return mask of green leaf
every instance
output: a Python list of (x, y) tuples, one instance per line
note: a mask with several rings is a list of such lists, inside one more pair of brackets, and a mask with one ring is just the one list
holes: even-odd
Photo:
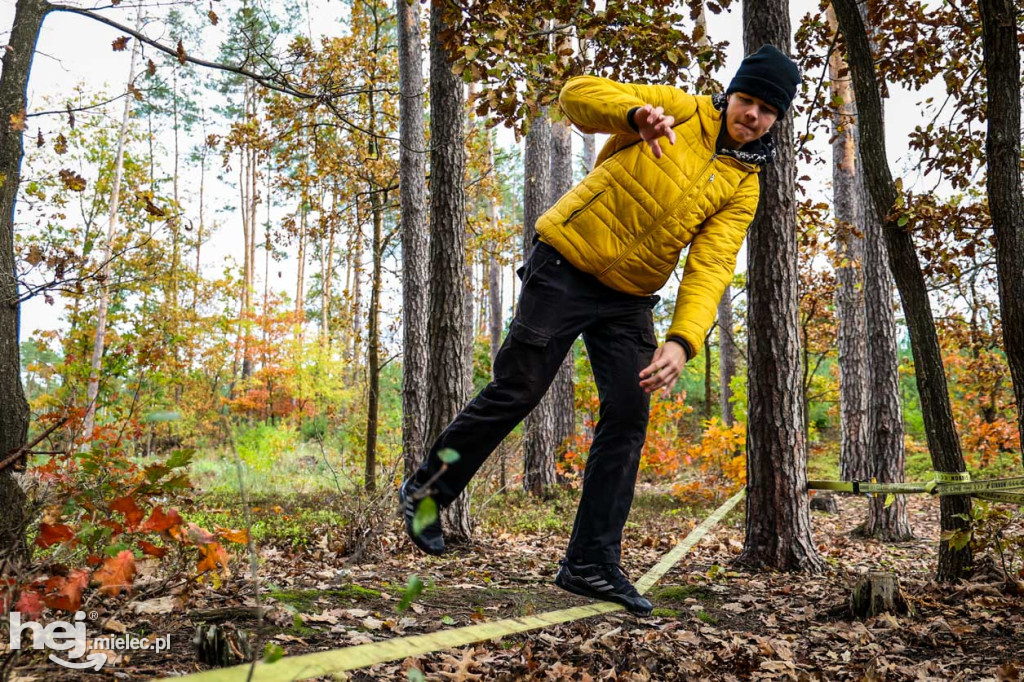
[(459, 460), (460, 456), (458, 452), (449, 448), (439, 450), (438, 456), (441, 461), (447, 464), (453, 464)]
[(909, 217), (906, 215), (901, 215), (898, 220), (897, 223), (899, 227), (904, 227), (909, 221)]
[(273, 663), (281, 659), (285, 653), (282, 647), (271, 642), (268, 642), (265, 648), (263, 656), (263, 663)]
[(408, 580), (405, 591), (397, 607), (398, 612), (403, 612), (408, 609), (410, 605), (424, 590), (424, 583), (417, 575), (413, 574)]
[(166, 462), (166, 466), (172, 469), (187, 466), (190, 462), (196, 451), (189, 449), (175, 450)]
[(421, 534), (424, 529), (434, 523), (438, 517), (438, 511), (436, 503), (431, 497), (426, 497), (420, 503), (417, 508), (415, 516), (413, 520), (413, 533), (417, 536)]
[(407, 679), (411, 682), (426, 682), (426, 679), (422, 671), (417, 668), (413, 667), (407, 671)]
[(884, 503), (884, 508), (888, 509), (895, 501), (896, 497), (892, 492), (886, 495)]
[(442, 624), (449, 626), (452, 626), (456, 624), (455, 620), (449, 615), (444, 615), (441, 620)]

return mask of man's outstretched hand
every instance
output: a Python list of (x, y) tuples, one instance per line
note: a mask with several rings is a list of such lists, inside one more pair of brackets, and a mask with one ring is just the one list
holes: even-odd
[(672, 125), (676, 122), (673, 116), (664, 114), (663, 107), (654, 107), (648, 103), (633, 113), (633, 120), (641, 137), (650, 147), (655, 157), (661, 159), (662, 151), (659, 140), (663, 137), (667, 137), (670, 144), (674, 145), (676, 138)]
[(687, 354), (682, 345), (673, 341), (667, 341), (654, 352), (652, 363), (640, 372), (640, 386), (644, 388), (646, 393), (650, 393), (661, 388), (665, 389), (666, 397), (676, 382), (687, 359)]

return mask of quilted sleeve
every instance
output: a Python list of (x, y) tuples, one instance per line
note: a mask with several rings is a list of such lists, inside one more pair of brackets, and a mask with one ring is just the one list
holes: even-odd
[(648, 104), (661, 107), (678, 122), (691, 117), (696, 111), (696, 98), (677, 87), (664, 85), (625, 84), (594, 76), (579, 76), (570, 79), (562, 88), (559, 99), (561, 109), (582, 133), (622, 134), (636, 136), (636, 131), (628, 124), (627, 115), (630, 109)]
[(734, 274), (737, 256), (750, 223), (753, 219), (759, 199), (758, 173), (751, 173), (741, 183), (727, 204), (719, 211), (706, 219), (700, 230), (691, 242), (676, 300), (672, 323), (667, 336), (683, 338), (695, 355), (700, 352), (706, 336), (716, 317), (718, 303)]

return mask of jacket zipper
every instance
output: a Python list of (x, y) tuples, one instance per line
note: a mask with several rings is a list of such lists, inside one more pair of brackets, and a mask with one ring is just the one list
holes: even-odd
[(581, 213), (591, 206), (606, 190), (602, 189), (581, 206), (570, 213), (563, 223), (563, 227), (567, 225)]
[[(669, 209), (664, 212), (654, 223), (629, 245), (625, 251), (616, 258), (613, 262), (600, 272), (598, 276), (603, 276), (612, 270), (624, 259), (634, 251), (636, 247), (650, 236), (666, 220), (677, 213), (683, 203), (708, 169), (719, 155), (715, 152), (695, 177), (693, 181)], [(716, 178), (714, 173), (708, 179), (706, 184), (710, 184)]]

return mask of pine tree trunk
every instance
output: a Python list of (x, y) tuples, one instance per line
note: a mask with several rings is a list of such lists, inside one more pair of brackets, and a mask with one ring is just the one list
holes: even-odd
[[(867, 371), (868, 412), (866, 434), (870, 470), (867, 476), (886, 483), (903, 483), (905, 456), (904, 430), (899, 382), (899, 365), (897, 335), (893, 298), (893, 279), (889, 268), (881, 224), (867, 190), (863, 165), (856, 150), (860, 138), (855, 119), (852, 124), (856, 178), (855, 198), (864, 244), (864, 265), (863, 269), (866, 331), (868, 352)], [(899, 495), (886, 507), (886, 495), (870, 498), (865, 522), (859, 529), (860, 534), (886, 541), (904, 541), (913, 537), (907, 514), (906, 496)], [(856, 112), (854, 92), (850, 91), (846, 98)]]
[[(1, 54), (3, 69), (0, 73), (0, 404), (0, 461), (25, 446), (30, 416), (21, 381), (21, 365), (19, 339), (20, 309), (14, 257), (14, 222), (17, 194), (20, 183), (23, 153), (22, 128), (11, 124), (16, 120), (23, 121), (27, 105), (27, 88), (36, 45), (43, 21), (48, 11), (48, 4), (42, 0), (17, 0), (8, 44)], [(25, 537), (27, 516), (25, 493), (13, 475), (13, 465), (0, 470), (0, 556), (11, 559), (2, 572), (17, 574), (31, 556)]]
[[(844, 480), (869, 480), (870, 465), (867, 447), (867, 356), (863, 267), (863, 235), (857, 188), (857, 163), (853, 96), (848, 77), (841, 77), (845, 64), (841, 54), (836, 49), (828, 62), (832, 97), (843, 102), (833, 115), (833, 199), (837, 228), (836, 270), (837, 286), (836, 304), (839, 321), (838, 343), (840, 382), (840, 421), (841, 425), (840, 478)], [(838, 29), (831, 5), (828, 9), (828, 22), (833, 33)]]
[[(524, 216), (523, 257), (524, 263), (532, 252), (536, 221), (551, 204), (551, 124), (546, 106), (532, 123), (525, 139), (524, 166)], [(526, 418), (523, 433), (524, 462), (523, 483), (524, 490), (533, 495), (544, 496), (551, 493), (556, 482), (555, 459), (554, 455), (557, 444), (553, 389), (549, 388), (542, 400)]]
[(720, 405), (723, 425), (731, 428), (734, 423), (731, 382), (736, 372), (736, 345), (733, 337), (732, 292), (731, 286), (727, 286), (718, 304), (718, 329), (720, 353)]
[(995, 236), (1000, 308), (1004, 347), (1012, 379), (1017, 408), (1020, 445), (1024, 457), (1024, 194), (1021, 177), (1021, 101), (1021, 60), (1016, 17), (1020, 16), (1020, 5), (1012, 0), (979, 0), (978, 5), (982, 19), (984, 60), (987, 80), (987, 103), (988, 133), (986, 139), (986, 154), (988, 166), (986, 181), (988, 200)]
[[(442, 42), (446, 24), (446, 3), (441, 0), (432, 0), (430, 28), (430, 119), (431, 123), (430, 248), (431, 275), (429, 281), (428, 427), (427, 442), (433, 441), (455, 417), (468, 400), (472, 384), (472, 354), (464, 332), (467, 304), (465, 242), (466, 223), (464, 171), (465, 164), (464, 118), (464, 92), (461, 78), (454, 74), (450, 57)], [(444, 512), (443, 520), (447, 540), (469, 540), (471, 533), (468, 492), (463, 492)]]
[[(114, 238), (117, 232), (118, 213), (120, 206), (120, 190), (122, 181), (125, 140), (127, 136), (131, 110), (132, 97), (125, 98), (115, 157), (106, 236), (101, 257), (100, 296), (97, 310), (89, 379), (87, 385), (86, 410), (83, 421), (83, 438), (85, 443), (89, 443), (93, 436), (100, 378), (106, 337), (106, 328), (110, 293), (109, 291)], [(134, 80), (139, 44), (136, 40), (132, 53), (127, 83), (132, 84)]]
[[(750, 566), (786, 570), (819, 571), (824, 567), (812, 541), (807, 491), (806, 464), (798, 318), (795, 181), (795, 154), (791, 111), (772, 127), (779, 151), (773, 164), (768, 164), (760, 173), (761, 195), (757, 213), (748, 233), (749, 329), (748, 378), (749, 395), (746, 530), (744, 549), (738, 561)], [(748, 0), (743, 4), (744, 44), (747, 55), (769, 42), (788, 54), (790, 44), (789, 0)]]
[[(952, 415), (940, 350), (926, 285), (909, 228), (900, 227), (897, 223), (899, 209), (895, 207), (900, 196), (889, 170), (884, 137), (881, 103), (869, 40), (856, 0), (835, 0), (833, 4), (847, 48), (858, 108), (859, 148), (874, 208), (883, 221), (883, 230), (889, 261), (900, 295), (910, 334), (917, 383), (929, 449), (935, 471), (954, 473), (965, 471), (965, 465)], [(965, 575), (972, 562), (972, 552), (969, 544), (960, 550), (953, 549), (944, 539), (940, 544), (937, 576), (942, 581), (955, 580)], [(969, 522), (971, 505), (969, 496), (942, 496), (940, 500), (940, 526), (943, 531), (965, 530)]]

